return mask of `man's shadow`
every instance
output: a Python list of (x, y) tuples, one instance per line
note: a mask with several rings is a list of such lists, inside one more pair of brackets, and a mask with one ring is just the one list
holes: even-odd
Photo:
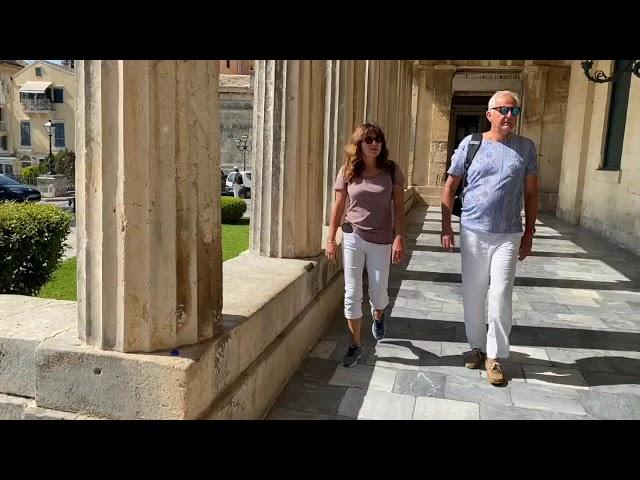
[[(503, 360), (504, 371), (507, 381), (515, 379), (537, 379), (545, 382), (577, 387), (584, 386), (589, 387), (603, 385), (634, 384), (640, 384), (640, 359), (617, 356), (596, 356), (581, 358), (572, 363), (542, 360), (537, 363), (528, 361), (531, 357), (527, 353), (517, 352), (511, 352), (509, 359)], [(464, 367), (464, 358), (462, 354), (440, 356), (416, 346), (410, 340), (382, 340), (379, 345), (395, 345), (408, 348), (417, 359), (408, 359), (384, 356), (376, 357), (376, 360), (403, 364), (411, 366), (447, 366)], [(572, 371), (578, 371), (581, 375), (575, 375)], [(523, 364), (524, 371), (517, 366)]]

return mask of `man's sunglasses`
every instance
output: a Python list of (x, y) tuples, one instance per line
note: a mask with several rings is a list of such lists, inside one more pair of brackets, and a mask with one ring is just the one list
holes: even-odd
[(502, 106), (500, 107), (493, 107), (492, 110), (497, 110), (502, 116), (507, 115), (510, 110), (511, 112), (513, 117), (518, 116), (521, 112), (521, 107), (517, 106), (512, 107)]
[(366, 144), (372, 144), (374, 141), (379, 144), (382, 143), (383, 139), (383, 137), (382, 136), (378, 136), (372, 137), (368, 136), (363, 139)]

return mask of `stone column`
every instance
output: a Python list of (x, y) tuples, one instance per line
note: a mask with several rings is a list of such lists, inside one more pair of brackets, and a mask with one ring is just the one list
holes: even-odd
[(337, 173), (343, 163), (345, 157), (344, 148), (349, 141), (354, 128), (362, 122), (358, 112), (362, 102), (358, 102), (358, 95), (362, 96), (362, 90), (356, 92), (356, 62), (347, 60), (328, 60), (327, 64), (325, 84), (325, 111), (323, 167), (324, 191), (323, 213), (324, 225), (329, 225), (334, 193), (333, 187)]
[(222, 298), (220, 220), (218, 61), (110, 61), (79, 61), (77, 65), (77, 201), (79, 337), (87, 343), (105, 349), (127, 352), (147, 352), (192, 344), (213, 335), (220, 321)]
[(411, 64), (407, 61), (401, 61), (399, 68), (399, 103), (401, 107), (401, 115), (398, 122), (399, 156), (398, 161), (402, 166), (406, 180), (406, 186), (410, 185), (408, 182), (410, 174), (410, 152), (412, 123), (411, 121), (412, 93)]
[(546, 66), (526, 66), (523, 71), (523, 108), (521, 132), (535, 142), (537, 147), (539, 169), (538, 178), (540, 209), (555, 212), (559, 187), (565, 120), (569, 85), (570, 67)]
[(413, 91), (417, 98), (414, 97), (415, 107), (415, 135), (413, 143), (414, 156), (413, 154), (412, 184), (424, 186), (427, 185), (427, 180), (431, 146), (431, 129), (433, 113), (434, 94), (433, 87), (433, 68), (414, 67), (413, 76), (414, 82)]
[(595, 88), (595, 83), (588, 81), (584, 75), (579, 61), (573, 61), (571, 68), (571, 74), (566, 115), (566, 124), (570, 126), (564, 130), (564, 136), (557, 210), (556, 214), (560, 217), (575, 224), (580, 224), (587, 160), (588, 155)]
[(354, 63), (354, 102), (353, 106), (354, 116), (354, 121), (352, 127), (352, 131), (360, 124), (364, 123), (366, 116), (366, 96), (367, 92), (366, 85), (367, 67), (368, 61), (364, 60), (356, 60)]
[(377, 122), (379, 118), (379, 87), (380, 79), (381, 61), (375, 60), (367, 60), (366, 78), (365, 81), (366, 96), (364, 122)]
[(258, 255), (290, 258), (316, 256), (321, 250), (323, 216), (323, 167), (326, 61), (261, 61), (257, 63), (255, 78), (254, 103), (253, 196), (253, 211), (251, 241), (251, 252)]
[(454, 66), (443, 65), (435, 67), (433, 82), (434, 98), (431, 125), (431, 140), (429, 158), (429, 165), (427, 181), (427, 186), (438, 187), (443, 187), (445, 178), (448, 149), (452, 92), (452, 85), (455, 68)]

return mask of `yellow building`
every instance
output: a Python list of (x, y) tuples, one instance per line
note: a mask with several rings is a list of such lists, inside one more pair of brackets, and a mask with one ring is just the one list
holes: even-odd
[[(630, 61), (607, 61), (594, 62), (591, 73), (600, 70), (606, 74), (624, 70), (612, 82), (596, 83), (586, 79), (580, 62), (576, 61), (572, 63), (562, 151), (557, 216), (591, 229), (640, 255), (640, 78), (623, 66)], [(635, 62), (636, 71), (640, 70), (640, 61)]]
[[(10, 145), (15, 153), (14, 174), (18, 174), (23, 167), (37, 164), (46, 160), (49, 154), (51, 141), (51, 150), (53, 154), (65, 148), (75, 150), (75, 111), (76, 91), (74, 70), (65, 66), (38, 60), (13, 75), (11, 85), (11, 136), (12, 140)], [(55, 125), (50, 138), (43, 125), (50, 120)]]
[(13, 123), (11, 120), (12, 116), (11, 104), (12, 94), (12, 76), (24, 68), (26, 64), (20, 61), (14, 60), (0, 60), (0, 174), (10, 175), (14, 175), (14, 163), (16, 159), (13, 155), (14, 151), (11, 130)]

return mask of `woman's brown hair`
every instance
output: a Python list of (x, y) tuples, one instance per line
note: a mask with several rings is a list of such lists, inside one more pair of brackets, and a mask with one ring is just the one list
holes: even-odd
[(343, 166), (343, 178), (346, 183), (350, 183), (355, 178), (361, 176), (365, 166), (362, 154), (361, 142), (368, 136), (379, 137), (382, 139), (382, 143), (380, 152), (376, 159), (377, 168), (389, 170), (392, 175), (391, 169), (395, 167), (393, 163), (387, 158), (389, 154), (384, 133), (378, 125), (369, 123), (364, 123), (355, 129), (350, 140), (350, 143), (346, 145), (344, 149), (346, 156)]

